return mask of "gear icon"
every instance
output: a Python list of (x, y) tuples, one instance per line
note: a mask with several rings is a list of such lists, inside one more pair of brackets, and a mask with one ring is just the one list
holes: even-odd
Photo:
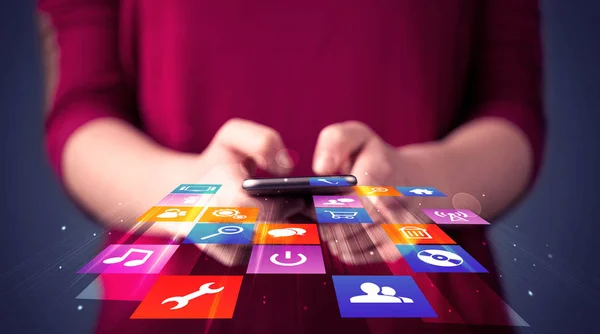
[(226, 209), (219, 209), (212, 212), (212, 216), (213, 215), (217, 217), (230, 217), (237, 220), (242, 220), (247, 218), (247, 216), (240, 213), (240, 211), (236, 209), (224, 208)]

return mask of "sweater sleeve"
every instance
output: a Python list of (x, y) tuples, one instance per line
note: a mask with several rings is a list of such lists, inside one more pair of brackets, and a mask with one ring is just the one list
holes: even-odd
[(468, 118), (472, 119), (483, 117), (498, 117), (508, 120), (521, 129), (528, 139), (534, 155), (533, 174), (532, 181), (539, 172), (543, 156), (545, 132), (545, 118), (541, 101), (542, 61), (540, 30), (540, 14), (537, 0), (492, 0), (481, 2), (481, 9), (474, 55), (472, 62), (472, 88)]
[(38, 0), (38, 8), (41, 16), (47, 18), (46, 31), (42, 31), (46, 72), (53, 74), (55, 84), (47, 86), (49, 100), (45, 128), (46, 147), (52, 167), (62, 177), (62, 157), (64, 148), (69, 138), (78, 128), (95, 119), (106, 117), (114, 117), (135, 123), (135, 96), (124, 82), (119, 60), (118, 41), (118, 0)]

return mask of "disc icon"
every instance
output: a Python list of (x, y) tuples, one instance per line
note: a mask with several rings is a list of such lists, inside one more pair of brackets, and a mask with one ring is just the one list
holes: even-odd
[(420, 260), (428, 264), (441, 267), (455, 267), (460, 265), (464, 262), (462, 258), (458, 255), (454, 253), (446, 251), (434, 249), (427, 249), (419, 252), (417, 256)]

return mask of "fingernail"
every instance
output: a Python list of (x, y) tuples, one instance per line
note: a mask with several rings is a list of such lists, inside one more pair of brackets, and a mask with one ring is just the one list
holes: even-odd
[(320, 154), (322, 155), (318, 156), (314, 164), (313, 168), (315, 173), (322, 174), (326, 174), (331, 172), (334, 170), (335, 162), (335, 158), (330, 154)]
[(278, 153), (276, 157), (276, 161), (280, 167), (282, 167), (286, 169), (293, 168), (294, 166), (294, 162), (290, 156), (286, 151), (287, 150), (283, 150), (279, 152)]

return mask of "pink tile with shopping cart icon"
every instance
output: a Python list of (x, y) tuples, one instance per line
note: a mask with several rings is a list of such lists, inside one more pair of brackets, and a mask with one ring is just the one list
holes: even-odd
[(318, 223), (345, 223), (343, 224), (352, 223), (374, 223), (370, 217), (367, 212), (364, 208), (315, 208), (317, 216)]

